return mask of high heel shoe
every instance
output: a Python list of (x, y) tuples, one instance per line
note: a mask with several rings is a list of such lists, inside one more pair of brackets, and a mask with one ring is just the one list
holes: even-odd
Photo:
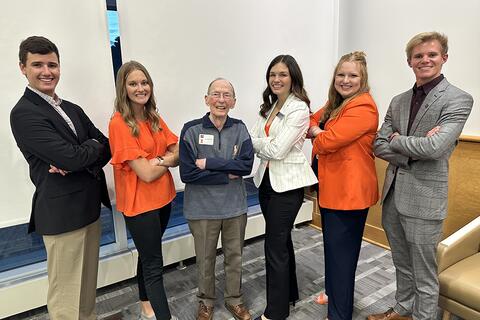
[(321, 305), (325, 305), (328, 304), (328, 297), (326, 293), (322, 292), (314, 299), (314, 302)]

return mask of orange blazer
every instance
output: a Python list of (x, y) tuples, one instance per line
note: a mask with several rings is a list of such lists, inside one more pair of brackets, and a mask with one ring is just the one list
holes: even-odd
[[(364, 93), (353, 99), (345, 105), (336, 117), (326, 122), (324, 131), (317, 135), (313, 141), (313, 153), (318, 159), (319, 201), (320, 207), (339, 210), (355, 210), (368, 208), (376, 203), (379, 197), (373, 150), (373, 144), (378, 126), (379, 117), (377, 107), (373, 99), (369, 93)], [(322, 108), (310, 117), (310, 126), (318, 125), (325, 108)]]

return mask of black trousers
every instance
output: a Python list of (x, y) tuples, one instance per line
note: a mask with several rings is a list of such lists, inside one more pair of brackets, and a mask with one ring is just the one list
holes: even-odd
[(163, 266), (162, 243), (162, 238), (167, 226), (171, 211), (171, 203), (161, 208), (146, 212), (133, 217), (125, 217), (126, 224), (131, 234), (139, 255), (137, 269), (137, 278), (140, 300), (145, 301), (149, 300), (155, 313), (157, 319), (170, 319), (171, 316), (163, 283)]
[(286, 319), (289, 315), (289, 302), (295, 302), (299, 297), (296, 273), (295, 257), (291, 233), (295, 219), (303, 202), (304, 192), (303, 188), (288, 191), (280, 193), (274, 191), (271, 186), (268, 169), (259, 188), (259, 200), (262, 212), (266, 222), (265, 241), (266, 281), (267, 304), (264, 314), (267, 318), (275, 320), (281, 320)]
[(320, 208), (322, 217), (325, 260), (325, 279), (326, 291), (328, 295), (328, 320), (352, 320), (353, 304), (355, 280), (355, 276), (361, 245), (364, 228), (369, 208), (358, 210), (336, 210), (324, 208)]
[[(324, 235), (326, 227), (325, 225), (324, 216), (323, 214), (320, 214), (322, 230), (322, 235), (325, 242), (325, 235)], [(328, 297), (328, 292), (327, 290), (328, 286), (327, 284), (327, 280), (326, 276), (324, 276), (325, 293)], [(326, 274), (326, 265), (324, 262), (324, 275), (327, 275)], [(325, 250), (324, 252), (324, 261), (325, 259)], [(317, 193), (318, 195), (318, 191), (317, 189)], [(318, 185), (317, 186), (318, 188)]]

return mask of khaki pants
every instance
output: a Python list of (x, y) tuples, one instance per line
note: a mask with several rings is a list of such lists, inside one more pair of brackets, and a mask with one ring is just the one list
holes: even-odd
[(50, 320), (85, 320), (96, 319), (95, 305), (99, 251), (99, 243), (101, 230), (100, 219), (80, 229), (56, 235), (43, 236), (43, 238), (47, 252), (47, 261), (49, 288), (48, 291), (47, 304)]
[(189, 226), (194, 238), (196, 257), (196, 261), (198, 270), (198, 299), (208, 306), (213, 306), (215, 299), (215, 271), (216, 249), (220, 232), (221, 232), (222, 248), (224, 255), (225, 287), (224, 296), (225, 302), (231, 305), (237, 305), (243, 303), (241, 288), (242, 276), (242, 256), (247, 216), (244, 214), (237, 217), (227, 219), (197, 220), (188, 220)]

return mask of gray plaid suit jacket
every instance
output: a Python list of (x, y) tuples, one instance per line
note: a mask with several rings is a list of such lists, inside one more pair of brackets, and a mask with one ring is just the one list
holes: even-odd
[[(376, 156), (389, 162), (386, 173), (382, 197), (382, 203), (395, 180), (394, 197), (394, 203), (401, 214), (412, 217), (430, 220), (443, 220), (447, 214), (448, 176), (448, 159), (452, 153), (473, 105), (473, 100), (472, 96), (449, 83), (445, 78), (434, 88), (428, 94), (418, 112), (408, 135), (407, 131), (413, 88), (393, 98), (389, 107), (382, 126), (377, 135), (374, 145), (374, 151)], [(431, 137), (426, 137), (427, 132), (436, 126), (440, 126), (440, 131)], [(397, 131), (400, 135), (390, 140), (390, 135)]]

